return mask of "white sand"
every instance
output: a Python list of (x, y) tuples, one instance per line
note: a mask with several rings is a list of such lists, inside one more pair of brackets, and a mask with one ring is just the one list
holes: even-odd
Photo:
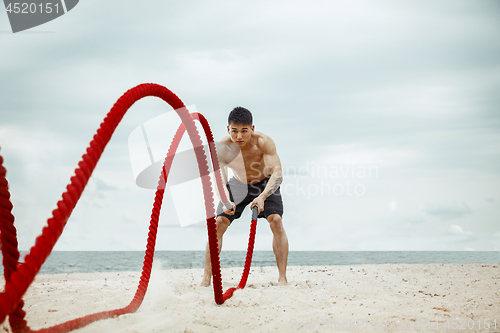
[[(140, 309), (135, 313), (96, 322), (75, 332), (316, 332), (382, 331), (387, 332), (476, 332), (483, 331), (484, 324), (497, 322), (497, 328), (492, 327), (486, 332), (500, 332), (500, 269), (498, 264), (386, 264), (375, 265), (288, 267), (288, 287), (277, 287), (277, 271), (276, 267), (252, 268), (246, 289), (236, 291), (231, 299), (222, 305), (215, 305), (212, 288), (198, 287), (202, 274), (202, 269), (172, 270), (154, 269), (146, 297)], [(92, 313), (126, 306), (132, 298), (138, 283), (140, 272), (39, 275), (24, 297), (28, 323), (32, 329), (39, 329)], [(242, 268), (231, 268), (222, 270), (224, 290), (238, 284)], [(446, 330), (445, 324), (453, 325), (453, 318), (458, 326), (467, 328)], [(11, 331), (5, 321), (0, 327), (0, 331)], [(422, 329), (409, 329), (418, 325), (422, 325)]]

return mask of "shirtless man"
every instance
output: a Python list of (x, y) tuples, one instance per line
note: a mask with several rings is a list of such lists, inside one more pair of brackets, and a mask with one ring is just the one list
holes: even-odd
[[(279, 187), (282, 182), (282, 173), (280, 160), (277, 154), (275, 143), (269, 136), (259, 132), (255, 132), (251, 112), (241, 107), (235, 107), (229, 115), (227, 128), (229, 136), (224, 137), (217, 146), (217, 153), (219, 161), (225, 193), (233, 208), (229, 211), (222, 203), (218, 204), (216, 221), (219, 251), (221, 251), (223, 235), (233, 220), (240, 217), (245, 207), (250, 204), (251, 210), (254, 206), (258, 207), (259, 217), (264, 217), (268, 220), (273, 236), (273, 248), (279, 272), (278, 285), (287, 285), (286, 270), (288, 254), (288, 239), (282, 223), (283, 206)], [(207, 242), (204, 273), (200, 286), (210, 286), (212, 276), (209, 246)], [(227, 167), (233, 169), (234, 177), (227, 181)]]

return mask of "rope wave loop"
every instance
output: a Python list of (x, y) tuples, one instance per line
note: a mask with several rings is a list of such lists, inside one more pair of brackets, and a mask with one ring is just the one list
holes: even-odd
[[(146, 83), (137, 86), (129, 90), (118, 99), (104, 119), (85, 152), (63, 194), (42, 232), (37, 238), (23, 262), (19, 262), (20, 254), (18, 248), (17, 234), (12, 213), (12, 205), (2, 156), (0, 154), (0, 241), (3, 260), (5, 283), (4, 289), (0, 294), (0, 323), (8, 316), (12, 332), (66, 332), (83, 327), (95, 321), (134, 312), (139, 308), (142, 303), (148, 287), (155, 249), (158, 224), (165, 186), (174, 157), (182, 136), (187, 133), (194, 148), (203, 189), (213, 280), (214, 299), (217, 304), (222, 304), (233, 295), (235, 290), (244, 288), (249, 274), (253, 251), (257, 220), (257, 208), (253, 209), (248, 247), (244, 268), (240, 282), (236, 288), (230, 288), (223, 294), (220, 260), (218, 246), (214, 199), (207, 157), (204, 151), (200, 135), (194, 121), (199, 119), (208, 142), (217, 189), (223, 188), (213, 135), (205, 117), (198, 113), (190, 114), (181, 100), (167, 88), (158, 84)], [(174, 109), (182, 121), (170, 145), (160, 174), (152, 210), (148, 236), (141, 277), (135, 295), (128, 305), (122, 308), (95, 313), (50, 327), (33, 331), (27, 324), (23, 308), (24, 302), (22, 297), (32, 282), (55, 245), (114, 131), (129, 108), (137, 101), (148, 96), (154, 96), (162, 99)], [(227, 207), (229, 204), (225, 192), (221, 190), (218, 194)]]

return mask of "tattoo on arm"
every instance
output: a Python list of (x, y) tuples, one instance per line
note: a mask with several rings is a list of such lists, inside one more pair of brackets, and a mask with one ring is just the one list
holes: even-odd
[(267, 198), (275, 192), (280, 185), (282, 181), (282, 177), (280, 175), (279, 178), (278, 176), (267, 194), (266, 198)]

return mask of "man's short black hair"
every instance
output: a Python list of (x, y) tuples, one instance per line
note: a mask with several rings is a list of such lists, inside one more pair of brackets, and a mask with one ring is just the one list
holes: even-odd
[(230, 113), (228, 117), (228, 122), (229, 126), (232, 123), (236, 125), (251, 125), (253, 124), (253, 120), (251, 112), (247, 109), (239, 106), (233, 109)]

